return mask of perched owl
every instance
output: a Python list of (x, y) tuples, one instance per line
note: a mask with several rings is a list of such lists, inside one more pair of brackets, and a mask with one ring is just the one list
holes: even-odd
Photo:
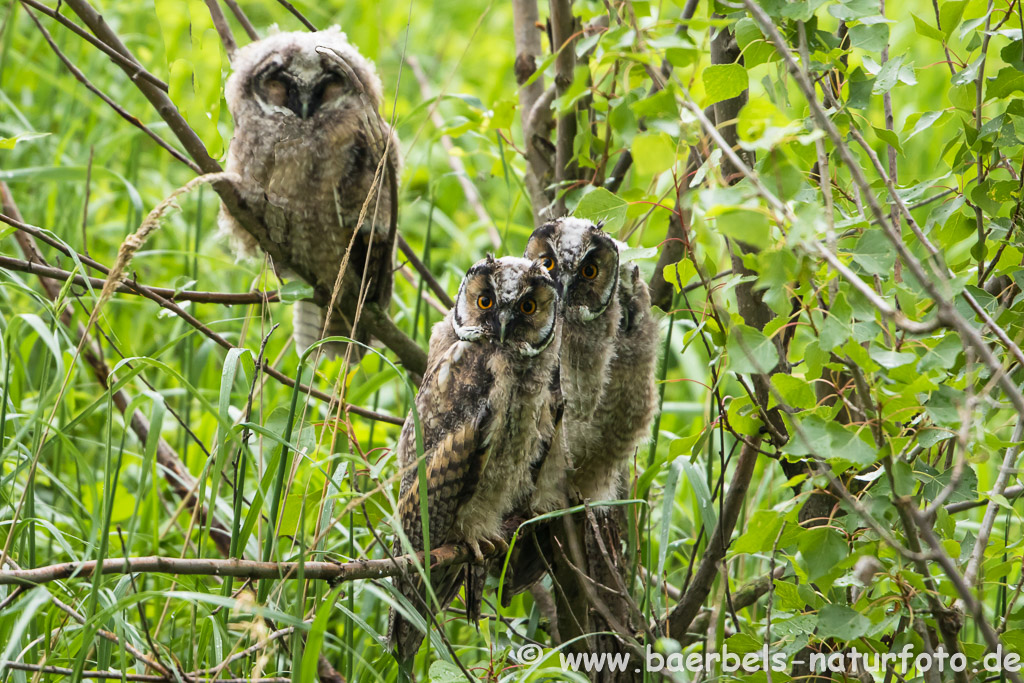
[(535, 512), (545, 512), (562, 506), (565, 502), (564, 471), (574, 465), (574, 444), (587, 436), (590, 422), (598, 406), (607, 382), (620, 315), (619, 286), (619, 246), (601, 227), (588, 220), (566, 217), (548, 223), (536, 229), (530, 238), (526, 250), (526, 257), (540, 262), (561, 283), (563, 290), (561, 345), (558, 371), (561, 396), (564, 406), (560, 433), (555, 435), (550, 451), (539, 473), (533, 507)]
[[(541, 263), (508, 256), (497, 260), (490, 256), (471, 267), (461, 285), (454, 308), (432, 331), (427, 370), (415, 403), (421, 427), (428, 486), (429, 535), (432, 548), (448, 543), (466, 543), (480, 561), (483, 547), (502, 544), (502, 520), (515, 506), (532, 495), (531, 465), (542, 455), (544, 434), (551, 434), (550, 388), (559, 348), (559, 297), (556, 283)], [(403, 532), (414, 549), (423, 549), (415, 426), (411, 415), (406, 421), (398, 445), (398, 462), (403, 471), (398, 513)], [(431, 572), (431, 584), (442, 609), (456, 595), (464, 579), (482, 580), (481, 567), (443, 567)], [(392, 646), (402, 661), (414, 656), (425, 634), (405, 616), (392, 610), (389, 631)], [(429, 614), (421, 575), (396, 578), (396, 587), (423, 617)], [(406, 548), (396, 539), (395, 552), (400, 555)]]
[[(288, 262), (276, 265), (280, 275), (292, 277), (288, 264), (311, 271), (318, 282), (309, 283), (332, 292), (347, 249), (351, 249), (339, 297), (341, 310), (332, 310), (327, 335), (350, 336), (361, 284), (365, 280), (365, 300), (387, 306), (391, 298), (395, 237), (391, 226), (393, 197), (387, 166), (377, 173), (389, 139), (389, 154), (397, 173), (398, 163), (397, 142), (390, 128), (380, 120), (381, 86), (372, 64), (361, 56), (337, 27), (322, 31), (280, 33), (245, 46), (235, 54), (234, 71), (226, 83), (225, 97), (236, 126), (225, 168), (241, 177), (238, 189), (244, 202), (265, 222), (270, 238), (281, 246)], [(326, 312), (311, 301), (299, 301), (294, 308), (294, 336), (299, 353), (321, 337)], [(219, 222), (222, 230), (232, 237), (241, 255), (255, 255), (257, 243), (222, 206)], [(360, 211), (372, 191), (364, 222), (359, 226)], [(335, 356), (343, 345), (328, 345), (327, 352)], [(374, 190), (375, 174), (380, 177)]]
[[(535, 230), (528, 241), (525, 256), (541, 263), (562, 285), (562, 321), (558, 379), (548, 411), (554, 425), (549, 448), (533, 473), (535, 483), (533, 497), (515, 511), (511, 522), (566, 507), (578, 497), (568, 476), (575, 466), (577, 443), (590, 438), (591, 424), (607, 383), (620, 314), (619, 285), (619, 244), (596, 224), (588, 220), (564, 217), (545, 224)], [(508, 561), (502, 597), (504, 603), (539, 579), (547, 569), (551, 553), (550, 523), (535, 523), (524, 527)]]
[(572, 445), (573, 471), (570, 486), (584, 501), (610, 500), (620, 497), (628, 464), (638, 446), (649, 438), (652, 422), (657, 410), (657, 394), (655, 378), (659, 338), (658, 321), (652, 316), (650, 293), (635, 264), (622, 263), (618, 293), (621, 314), (613, 343), (614, 353), (610, 363), (607, 382), (589, 428), (579, 441)]

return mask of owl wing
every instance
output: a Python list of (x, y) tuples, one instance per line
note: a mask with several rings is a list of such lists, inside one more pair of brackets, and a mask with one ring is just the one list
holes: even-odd
[[(486, 371), (486, 359), (474, 349), (460, 348), (457, 339), (446, 349), (432, 338), (431, 353), (437, 362), (430, 363), (417, 401), (423, 434), (427, 490), (428, 527), (431, 547), (437, 547), (449, 541), (458, 510), (473, 494), (487, 464), (490, 442), (491, 412), (486, 400), (486, 391), (490, 384), (480, 374)], [(398, 503), (398, 517), (403, 531), (413, 549), (422, 551), (424, 544), (414, 426), (411, 419), (407, 419), (399, 445), (399, 461), (406, 470)], [(392, 610), (389, 632), (391, 644), (400, 659), (405, 660), (415, 656), (425, 632), (404, 616)], [(464, 579), (464, 568), (460, 565), (431, 570), (431, 586), (442, 609), (457, 595)], [(426, 622), (433, 607), (428, 607), (422, 575), (417, 573), (396, 578), (396, 587)], [(435, 329), (433, 337), (444, 336), (448, 331)], [(395, 553), (401, 552), (400, 545), (396, 542)]]
[[(473, 494), (487, 461), (489, 443), (486, 435), (490, 420), (490, 410), (484, 406), (474, 418), (460, 425), (437, 443), (425, 456), (428, 501), (429, 531), (432, 546), (436, 547), (444, 543), (452, 527), (458, 507)], [(399, 501), (399, 516), (402, 527), (413, 548), (419, 550), (423, 549), (423, 530), (421, 515), (419, 482), (414, 470), (408, 487), (403, 491)]]

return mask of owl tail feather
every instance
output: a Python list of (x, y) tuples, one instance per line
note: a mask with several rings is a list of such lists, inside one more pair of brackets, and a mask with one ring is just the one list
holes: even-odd
[[(326, 333), (324, 333), (326, 310), (312, 301), (299, 299), (293, 306), (293, 337), (295, 341), (296, 351), (300, 354), (320, 339), (331, 336), (353, 337), (350, 321), (340, 312), (336, 310), (332, 312)], [(329, 342), (320, 346), (321, 356), (331, 359), (343, 357), (348, 344), (341, 342)], [(354, 363), (362, 357), (363, 348), (354, 344), (351, 357)], [(368, 336), (360, 333), (357, 339), (365, 344), (368, 340)]]
[[(508, 562), (501, 594), (502, 607), (507, 607), (511, 604), (512, 598), (528, 589), (545, 575), (550, 567), (553, 556), (550, 522), (545, 521), (523, 527), (518, 540), (512, 550)], [(500, 574), (501, 566), (499, 565), (496, 572)]]
[[(413, 578), (395, 578), (397, 588), (423, 620), (418, 624), (403, 615), (393, 607), (389, 615), (389, 643), (397, 659), (404, 662), (414, 658), (430, 628), (431, 623), (430, 616), (433, 611), (428, 605), (422, 578), (418, 575)], [(431, 570), (431, 582), (440, 605), (442, 612), (458, 593), (464, 582), (464, 567), (460, 565), (440, 568)]]

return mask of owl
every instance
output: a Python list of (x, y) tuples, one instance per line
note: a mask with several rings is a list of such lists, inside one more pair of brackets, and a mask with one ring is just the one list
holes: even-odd
[[(242, 199), (265, 224), (271, 240), (281, 246), (286, 263), (274, 265), (282, 277), (295, 277), (289, 264), (313, 274), (313, 285), (332, 292), (346, 252), (351, 249), (338, 298), (340, 309), (332, 310), (327, 335), (351, 336), (354, 315), (363, 285), (366, 300), (386, 308), (390, 300), (396, 235), (391, 228), (393, 188), (387, 167), (378, 172), (386, 147), (396, 174), (398, 167), (397, 139), (378, 115), (382, 88), (372, 63), (362, 57), (337, 27), (322, 31), (280, 33), (245, 46), (236, 53), (233, 73), (226, 82), (225, 97), (236, 127), (228, 152), (226, 170), (239, 176), (237, 187)], [(293, 308), (294, 336), (299, 353), (321, 338), (327, 312), (311, 301), (298, 301)], [(241, 256), (255, 256), (257, 243), (222, 206), (219, 221), (222, 232), (229, 234)], [(327, 354), (337, 355), (344, 345), (327, 344)], [(359, 225), (360, 211), (369, 197), (364, 221)], [(365, 342), (367, 334), (356, 333)]]
[(573, 471), (569, 487), (583, 499), (592, 501), (617, 499), (623, 493), (624, 475), (637, 447), (649, 438), (658, 400), (655, 378), (660, 335), (657, 320), (652, 314), (650, 292), (636, 264), (622, 263), (618, 293), (620, 316), (613, 343), (613, 355), (609, 365), (608, 378), (597, 407), (582, 438), (573, 445)]
[[(564, 217), (545, 224), (535, 230), (528, 241), (525, 256), (541, 263), (562, 286), (562, 322), (558, 377), (548, 409), (553, 427), (548, 449), (533, 471), (534, 491), (530, 500), (513, 512), (512, 520), (520, 520), (566, 507), (580, 497), (574, 490), (572, 480), (567, 478), (575, 466), (577, 443), (590, 438), (591, 423), (607, 382), (620, 315), (619, 286), (619, 244), (598, 225), (586, 219)], [(544, 574), (551, 559), (550, 521), (524, 526), (509, 558), (501, 597), (506, 606), (511, 597), (527, 588)]]
[(562, 285), (562, 331), (558, 374), (562, 414), (560, 431), (554, 437), (550, 451), (539, 473), (533, 507), (535, 512), (544, 512), (564, 506), (565, 501), (564, 471), (574, 465), (573, 445), (586, 436), (607, 382), (620, 315), (619, 284), (619, 245), (600, 226), (588, 220), (564, 217), (538, 227), (529, 239), (525, 254), (528, 259), (538, 260)]
[[(544, 435), (553, 433), (550, 410), (552, 376), (557, 363), (560, 334), (559, 295), (556, 283), (542, 263), (514, 257), (488, 257), (472, 266), (463, 280), (454, 307), (432, 330), (427, 367), (415, 404), (421, 430), (427, 481), (429, 535), (432, 548), (449, 543), (467, 544), (479, 563), (486, 548), (502, 545), (502, 521), (511, 510), (532, 495), (532, 468), (545, 449)], [(423, 549), (417, 453), (413, 415), (405, 421), (398, 445), (398, 463), (403, 473), (398, 508), (400, 527), (414, 550)], [(454, 598), (463, 582), (467, 582), (467, 594), (478, 591), (484, 576), (479, 566), (439, 568), (431, 572), (432, 589), (442, 608)], [(399, 660), (413, 658), (425, 634), (408, 617), (392, 610), (389, 628), (390, 641)], [(421, 575), (396, 578), (396, 588), (425, 619), (431, 611)], [(406, 551), (399, 538), (395, 544), (396, 555)]]

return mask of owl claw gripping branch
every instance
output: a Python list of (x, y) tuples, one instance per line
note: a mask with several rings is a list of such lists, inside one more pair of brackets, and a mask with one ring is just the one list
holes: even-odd
[[(430, 546), (461, 542), (471, 548), (476, 565), (438, 567), (430, 572), (431, 592), (418, 572), (394, 579), (404, 603), (391, 613), (389, 635), (396, 655), (403, 661), (415, 656), (429, 626), (428, 615), (445, 608), (465, 584), (467, 614), (478, 615), (489, 550), (509, 547), (503, 536), (521, 520), (578, 502), (614, 499), (623, 492), (628, 461), (648, 434), (656, 407), (654, 380), (658, 328), (650, 310), (650, 296), (635, 264), (619, 263), (622, 245), (589, 220), (562, 218), (541, 226), (531, 235), (524, 258), (489, 256), (469, 269), (461, 285), (454, 309), (432, 330), (427, 371), (415, 404), (422, 430)], [(394, 553), (424, 550), (414, 419), (409, 415), (397, 446), (402, 478), (398, 517), (407, 546), (397, 539)], [(524, 527), (509, 560), (504, 599), (525, 589), (545, 573), (551, 542), (547, 525), (536, 524)]]

